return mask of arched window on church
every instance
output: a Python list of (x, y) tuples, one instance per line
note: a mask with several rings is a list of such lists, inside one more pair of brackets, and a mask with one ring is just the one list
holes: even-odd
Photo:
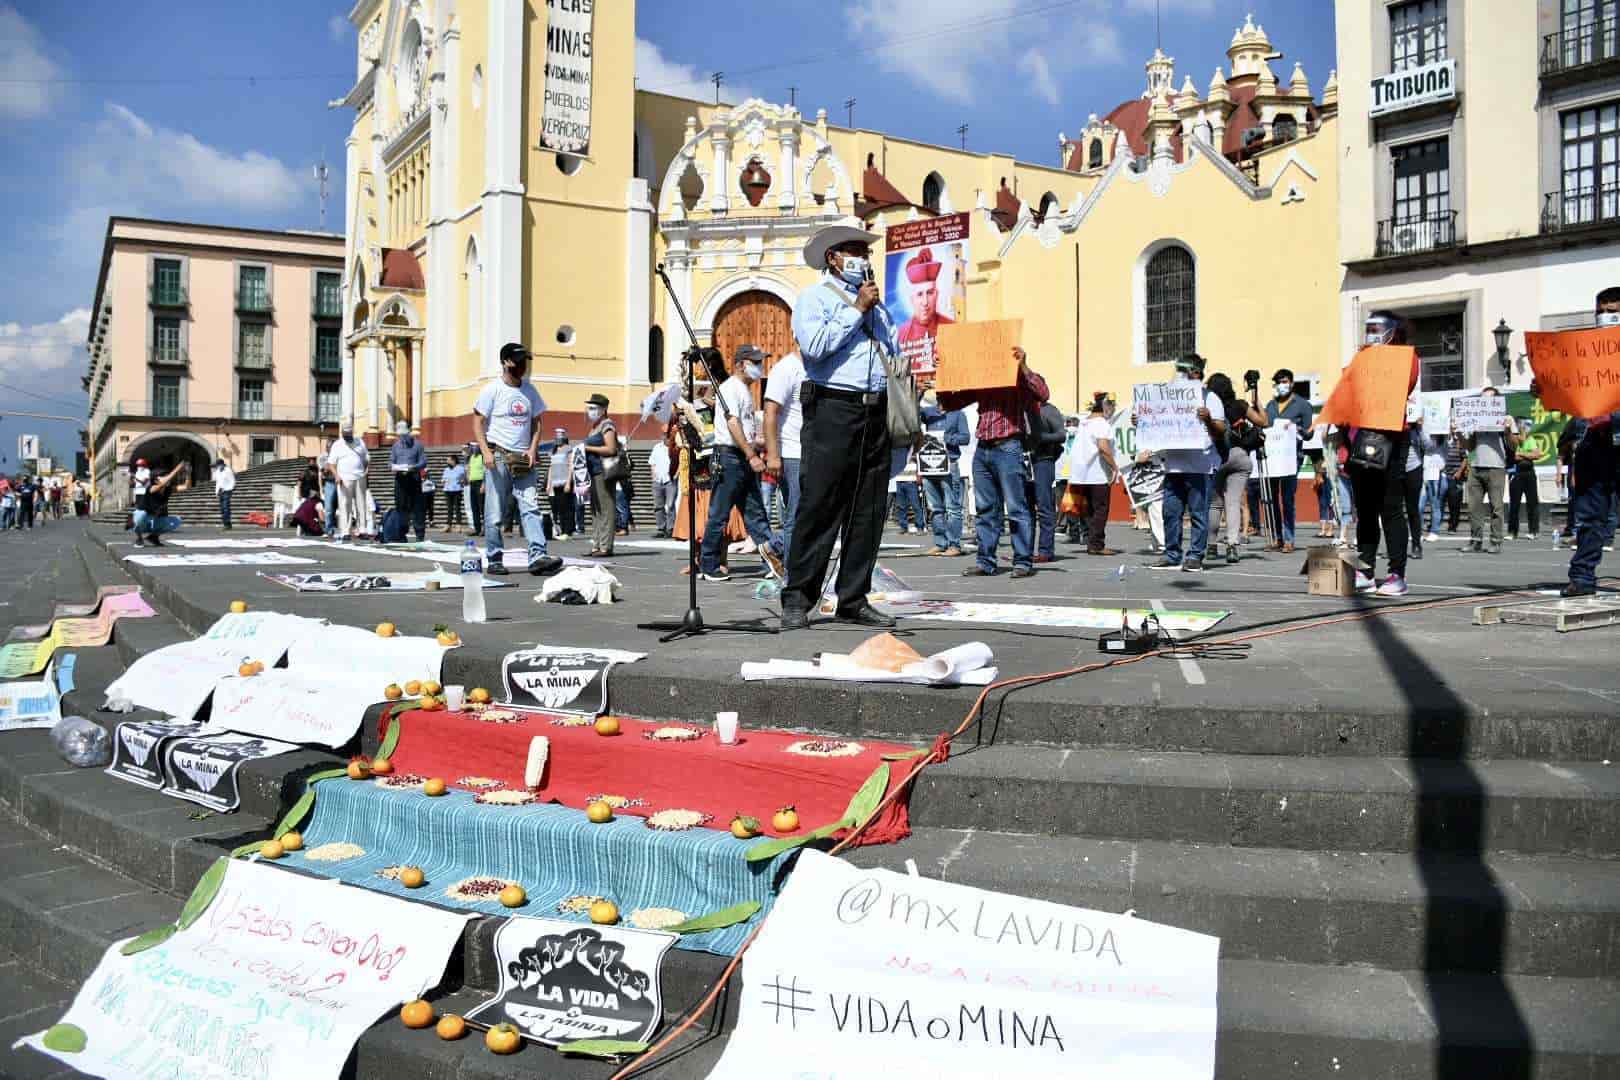
[(467, 349), (474, 350), (480, 349), (482, 330), (482, 268), (475, 238), (469, 238), (466, 250), (464, 265), (465, 309), (467, 324)]
[(1058, 199), (1054, 192), (1048, 191), (1041, 198), (1038, 204), (1038, 208), (1033, 215), (1037, 224), (1043, 223), (1047, 219), (1048, 215), (1057, 211), (1059, 206)]
[(1273, 127), (1273, 144), (1281, 144), (1293, 141), (1298, 137), (1297, 120), (1290, 114), (1276, 117)]
[(1093, 139), (1090, 144), (1088, 162), (1088, 167), (1093, 169), (1102, 167), (1104, 154), (1103, 143), (1101, 139)]
[(945, 183), (937, 172), (931, 172), (924, 181), (922, 191), (922, 204), (928, 209), (935, 212), (940, 212), (945, 190)]
[(661, 387), (664, 381), (664, 335), (661, 327), (654, 325), (649, 328), (648, 351), (648, 383), (655, 388)]
[(1147, 363), (1171, 362), (1196, 350), (1196, 271), (1191, 251), (1179, 245), (1170, 245), (1154, 254), (1146, 267), (1144, 301)]

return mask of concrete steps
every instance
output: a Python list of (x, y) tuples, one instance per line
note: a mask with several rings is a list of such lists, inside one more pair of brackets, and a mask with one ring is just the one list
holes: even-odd
[[(1620, 1074), (1620, 776), (1600, 762), (1616, 739), (1613, 717), (1337, 715), (1261, 716), (1129, 706), (1078, 715), (1055, 698), (1019, 693), (993, 714), (993, 747), (962, 743), (955, 758), (923, 774), (912, 797), (914, 836), (898, 845), (854, 850), (856, 864), (896, 868), (913, 858), (923, 874), (1032, 897), (1116, 911), (1221, 936), (1219, 1077), (1596, 1078)], [(259, 836), (302, 788), (301, 776), (342, 756), (305, 751), (244, 768), (241, 812), (193, 820), (191, 807), (101, 776), (68, 771), (34, 732), (0, 736), (0, 802), (9, 808), (12, 842), (0, 846), (0, 949), (20, 950), (29, 969), (77, 981), (118, 933), (120, 905), (166, 918), (211, 859), (241, 836)], [(867, 736), (882, 732), (922, 742), (965, 712), (971, 694), (853, 687), (739, 685), (728, 679), (724, 693), (757, 722)], [(363, 1037), (351, 1070), (358, 1077), (608, 1076), (612, 1069), (529, 1049), (508, 1062), (463, 1044), (447, 1045), (385, 1019)], [(713, 711), (716, 681), (658, 668), (653, 659), (615, 674), (615, 705), (627, 712), (692, 719)], [(112, 648), (80, 651), (81, 711), (135, 654), (190, 634), (170, 615), (118, 623)], [(495, 983), (478, 959), (494, 920), (475, 921), (449, 969), (444, 1008), (465, 1008)], [(676, 952), (666, 973), (669, 1014), (696, 999), (719, 972), (717, 959)], [(447, 680), (496, 686), (500, 655), (470, 647), (449, 654)], [(123, 575), (102, 548), (84, 543), (79, 571), (62, 582), (88, 592)], [(723, 1033), (653, 1076), (703, 1076), (723, 1045)], [(186, 600), (183, 582), (153, 592), (195, 629), (216, 614)], [(87, 883), (66, 905), (47, 877), (66, 873)], [(729, 1026), (741, 986), (733, 984), (720, 1032)]]

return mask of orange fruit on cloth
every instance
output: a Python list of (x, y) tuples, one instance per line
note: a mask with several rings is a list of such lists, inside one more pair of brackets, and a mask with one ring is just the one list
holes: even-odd
[(467, 701), (477, 704), (487, 704), (493, 699), (489, 690), (480, 686), (469, 691), (466, 696)]
[(353, 780), (365, 780), (370, 778), (371, 772), (369, 764), (362, 759), (351, 760), (347, 767), (347, 776)]
[(274, 860), (283, 857), (286, 849), (282, 841), (273, 839), (264, 844), (259, 853), (264, 858)]
[(760, 835), (761, 829), (758, 819), (751, 816), (737, 814), (730, 823), (730, 830), (733, 836), (739, 839), (750, 839)]
[(441, 778), (430, 778), (423, 783), (423, 793), (432, 797), (436, 797), (444, 795), (447, 789), (446, 782)]
[(451, 1041), (462, 1038), (466, 1032), (466, 1024), (463, 1018), (457, 1015), (450, 1014), (440, 1018), (435, 1028), (437, 1036), (442, 1040)]
[(422, 693), (429, 695), (437, 695), (441, 694), (443, 687), (439, 682), (432, 680), (427, 680), (422, 683)]
[(511, 884), (502, 889), (498, 895), (499, 902), (504, 906), (510, 908), (518, 908), (527, 902), (526, 892), (521, 885)]
[(401, 1021), (408, 1028), (417, 1029), (426, 1028), (434, 1023), (434, 1011), (431, 1004), (421, 999), (416, 999), (402, 1006), (400, 1012)]
[(410, 680), (404, 686), (405, 693), (411, 696), (417, 696), (423, 693), (423, 684), (418, 680)]
[(290, 831), (280, 836), (280, 841), (285, 851), (292, 852), (302, 850), (304, 846), (302, 835), (296, 831)]
[(619, 721), (616, 717), (604, 716), (597, 719), (594, 723), (594, 728), (597, 734), (603, 736), (615, 736), (620, 734), (621, 726)]
[(397, 629), (394, 623), (388, 622), (383, 622), (378, 625), (376, 629), (376, 634), (380, 637), (392, 637), (396, 635)]
[(394, 769), (390, 759), (386, 757), (378, 757), (372, 761), (370, 768), (373, 775), (388, 775), (393, 773)]
[(603, 899), (592, 903), (589, 909), (590, 918), (593, 924), (604, 925), (611, 925), (617, 922), (619, 918), (619, 912), (617, 906), (610, 900)]
[(404, 695), (403, 689), (398, 684), (391, 684), (384, 689), (384, 697), (388, 700), (393, 701), (402, 699)]
[(604, 823), (610, 821), (613, 816), (612, 806), (605, 801), (598, 800), (588, 804), (586, 811), (587, 819), (593, 823)]
[(398, 879), (404, 887), (412, 889), (421, 887), (425, 882), (425, 874), (419, 867), (406, 867), (399, 872)]
[(800, 826), (799, 817), (794, 806), (789, 805), (777, 810), (772, 819), (773, 828), (780, 833), (791, 833), (797, 831)]
[(516, 1027), (512, 1024), (503, 1022), (490, 1027), (485, 1033), (485, 1044), (490, 1051), (499, 1055), (508, 1055), (516, 1052), (521, 1047), (521, 1037)]

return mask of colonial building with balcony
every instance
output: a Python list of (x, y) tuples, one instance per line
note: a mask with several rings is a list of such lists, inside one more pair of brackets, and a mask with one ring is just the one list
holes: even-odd
[(158, 467), (188, 461), (198, 482), (207, 481), (212, 461), (221, 457), (239, 470), (279, 458), (317, 454), (333, 432), (341, 409), (343, 237), (327, 233), (262, 230), (113, 217), (108, 222), (88, 339), (89, 442), (103, 507), (128, 503), (128, 465), (140, 457)]
[(1422, 363), (1422, 389), (1440, 391), (1494, 385), (1526, 386), (1531, 378), (1522, 332), (1590, 326), (1595, 293), (1620, 282), (1620, 0), (1337, 0), (1340, 77), (1340, 248), (1344, 263), (1340, 330), (1346, 358), (1359, 343), (1363, 318), (1371, 310), (1391, 309), (1410, 319)]

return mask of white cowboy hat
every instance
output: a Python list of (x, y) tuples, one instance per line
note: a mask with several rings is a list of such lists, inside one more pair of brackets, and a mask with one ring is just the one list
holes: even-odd
[(807, 265), (813, 269), (820, 270), (825, 269), (827, 251), (839, 245), (851, 242), (875, 244), (881, 239), (878, 235), (853, 225), (841, 224), (824, 228), (811, 237), (804, 247), (804, 258)]

